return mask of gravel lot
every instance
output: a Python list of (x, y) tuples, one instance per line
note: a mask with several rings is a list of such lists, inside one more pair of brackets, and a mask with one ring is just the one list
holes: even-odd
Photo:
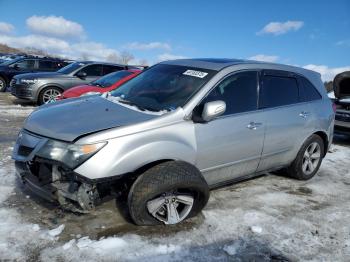
[(91, 214), (79, 216), (68, 212), (64, 212), (56, 206), (45, 203), (24, 189), (18, 182), (15, 176), (13, 162), (10, 157), (16, 136), (25, 118), (34, 108), (29, 104), (21, 103), (5, 93), (0, 93), (0, 260), (5, 259), (21, 261), (163, 261), (334, 261), (349, 261), (350, 251), (350, 170), (350, 137), (335, 136), (335, 143), (325, 159), (317, 176), (310, 181), (302, 182), (271, 174), (213, 191), (208, 204), (201, 215), (176, 226), (137, 227), (127, 222), (118, 210), (116, 201), (111, 201), (104, 204)]

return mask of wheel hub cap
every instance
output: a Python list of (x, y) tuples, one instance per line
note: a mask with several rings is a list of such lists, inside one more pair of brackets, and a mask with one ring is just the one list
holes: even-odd
[(314, 171), (318, 165), (319, 162), (321, 158), (321, 149), (319, 144), (315, 142), (314, 142), (310, 144), (305, 151), (303, 158), (302, 164), (302, 168), (303, 172), (307, 175), (309, 175), (314, 172)]
[(53, 89), (49, 89), (45, 91), (43, 95), (43, 101), (45, 104), (55, 102), (57, 99), (61, 94), (58, 90)]
[(147, 202), (147, 209), (150, 214), (158, 220), (163, 222), (165, 224), (176, 224), (180, 222), (186, 218), (190, 212), (193, 206), (194, 200), (193, 196), (186, 194), (170, 193), (166, 193), (154, 199)]

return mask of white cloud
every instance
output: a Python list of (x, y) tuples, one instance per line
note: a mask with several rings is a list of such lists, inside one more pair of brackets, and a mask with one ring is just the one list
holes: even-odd
[(164, 53), (159, 55), (158, 55), (157, 59), (159, 60), (157, 61), (164, 61), (169, 60), (182, 59), (187, 58), (187, 57), (180, 55), (175, 55), (168, 53)]
[(279, 57), (277, 56), (271, 55), (257, 54), (259, 55), (252, 56), (247, 59), (252, 60), (268, 62), (274, 62), (278, 61)]
[(12, 36), (0, 35), (0, 43), (3, 43), (16, 48), (21, 48), (32, 47), (37, 49), (41, 49), (48, 52), (59, 53), (65, 52), (69, 50), (69, 46), (68, 42), (65, 41), (60, 39), (49, 37), (37, 35), (17, 36)]
[(344, 39), (346, 40), (341, 40), (337, 42), (336, 43), (337, 46), (350, 46), (350, 39)]
[(289, 31), (296, 31), (300, 29), (304, 24), (304, 22), (302, 21), (287, 21), (285, 22), (271, 22), (266, 25), (262, 30), (257, 33), (258, 35), (267, 34), (279, 35), (287, 33)]
[(128, 43), (125, 47), (126, 49), (135, 50), (146, 50), (157, 49), (161, 49), (170, 51), (171, 50), (171, 46), (167, 43), (159, 42), (141, 43), (137, 42), (131, 42), (133, 43)]
[(82, 25), (73, 21), (68, 20), (61, 16), (34, 16), (29, 17), (26, 21), (27, 26), (32, 33), (43, 35), (56, 37), (61, 38), (82, 38), (84, 35), (84, 30)]
[(318, 65), (310, 64), (302, 67), (304, 68), (315, 71), (321, 74), (322, 80), (325, 81), (332, 81), (337, 74), (345, 71), (349, 71), (350, 70), (350, 66), (340, 67), (331, 68), (325, 65)]
[(71, 45), (71, 48), (68, 54), (70, 57), (79, 58), (85, 55), (87, 59), (94, 60), (103, 61), (107, 60), (107, 57), (113, 55), (119, 56), (119, 52), (117, 50), (106, 47), (104, 44), (95, 42), (79, 42), (81, 43), (76, 43)]
[(14, 26), (12, 24), (4, 22), (0, 22), (0, 33), (7, 34), (9, 34), (13, 32), (14, 28)]

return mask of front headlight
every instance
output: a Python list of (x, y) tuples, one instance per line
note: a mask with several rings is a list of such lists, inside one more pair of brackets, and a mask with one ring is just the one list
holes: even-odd
[(44, 146), (36, 153), (37, 156), (61, 162), (67, 166), (71, 168), (75, 168), (76, 167), (84, 162), (100, 150), (104, 146), (108, 143), (104, 142), (93, 144), (79, 145), (66, 143), (52, 140), (48, 140)]
[(20, 81), (21, 83), (30, 84), (34, 84), (38, 82), (38, 79), (21, 79)]

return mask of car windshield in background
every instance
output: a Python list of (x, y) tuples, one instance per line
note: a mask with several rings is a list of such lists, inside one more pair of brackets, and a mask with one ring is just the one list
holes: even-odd
[(111, 93), (112, 96), (120, 98), (120, 102), (139, 107), (141, 109), (145, 109), (153, 111), (172, 110), (184, 105), (197, 91), (215, 75), (216, 71), (205, 69), (182, 66), (159, 64), (150, 68), (121, 86), (116, 90)]
[(16, 58), (18, 59), (14, 59), (6, 61), (0, 64), (3, 66), (7, 66), (15, 63), (19, 61), (19, 60), (23, 60), (20, 58)]
[(57, 71), (57, 72), (65, 74), (69, 74), (76, 70), (85, 65), (84, 63), (79, 62), (75, 62), (73, 63), (72, 63), (64, 67)]
[(128, 71), (117, 71), (119, 72), (114, 72), (100, 78), (92, 82), (91, 81), (91, 85), (102, 87), (108, 87), (112, 85), (123, 78), (132, 74), (132, 72)]

